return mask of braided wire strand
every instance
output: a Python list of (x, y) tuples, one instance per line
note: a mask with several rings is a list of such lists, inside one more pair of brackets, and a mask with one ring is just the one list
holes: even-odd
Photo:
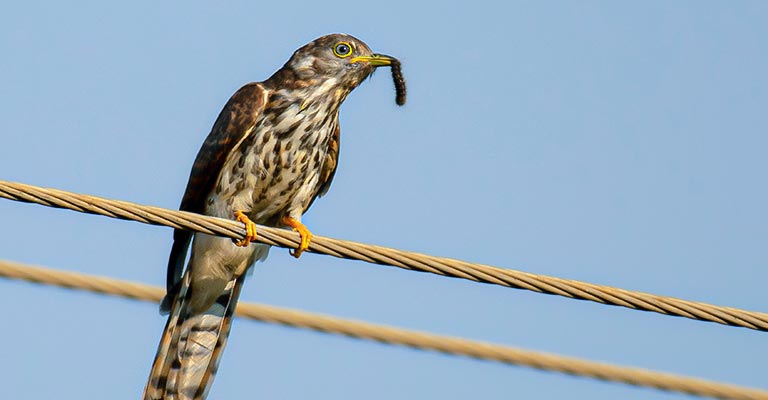
[[(308, 251), (339, 257), (462, 279), (543, 293), (627, 308), (764, 331), (768, 331), (768, 314), (764, 313), (714, 305), (566, 279), (501, 268), (384, 247), (318, 236), (313, 236)], [(0, 180), (0, 196), (8, 199), (140, 222), (189, 230), (241, 240), (245, 235), (245, 229), (240, 222), (191, 213), (73, 193), (66, 191)], [(299, 235), (291, 231), (259, 225), (257, 242), (287, 248), (295, 248), (300, 242)]]
[[(517, 348), (490, 343), (459, 338), (334, 317), (285, 308), (249, 303), (239, 303), (236, 310), (236, 316), (264, 322), (340, 335), (348, 337), (466, 357), (586, 377), (601, 380), (720, 399), (751, 400), (768, 400), (768, 391), (636, 368), (621, 366)], [(52, 285), (145, 301), (159, 302), (165, 293), (162, 288), (104, 277), (57, 270), (0, 260), (0, 276), (48, 285)]]

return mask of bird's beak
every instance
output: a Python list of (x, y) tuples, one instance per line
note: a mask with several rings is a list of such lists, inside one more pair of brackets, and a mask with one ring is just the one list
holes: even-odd
[(350, 63), (365, 62), (372, 66), (376, 67), (383, 66), (390, 66), (395, 59), (390, 56), (379, 54), (374, 54), (370, 56), (358, 56), (350, 59)]

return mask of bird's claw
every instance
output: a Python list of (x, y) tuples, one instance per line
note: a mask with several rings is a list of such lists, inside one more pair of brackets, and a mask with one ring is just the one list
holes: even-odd
[(310, 243), (312, 238), (312, 234), (307, 227), (297, 220), (290, 217), (285, 217), (281, 220), (284, 224), (290, 227), (295, 231), (299, 233), (301, 238), (301, 241), (298, 247), (294, 250), (289, 250), (289, 252), (294, 258), (299, 258), (304, 251), (308, 249)]
[(256, 224), (249, 219), (242, 211), (236, 211), (235, 216), (236, 221), (244, 223), (246, 230), (246, 235), (244, 239), (235, 242), (235, 245), (239, 247), (244, 247), (248, 246), (251, 242), (256, 240), (257, 236), (256, 228)]

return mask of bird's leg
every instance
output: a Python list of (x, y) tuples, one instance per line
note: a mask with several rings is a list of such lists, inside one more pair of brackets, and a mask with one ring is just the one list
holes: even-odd
[(304, 225), (299, 221), (293, 218), (285, 216), (281, 220), (282, 223), (290, 227), (295, 231), (299, 233), (301, 237), (301, 241), (299, 246), (293, 251), (288, 250), (293, 257), (299, 258), (304, 251), (308, 248), (312, 238), (312, 234), (305, 225)]
[(236, 221), (244, 223), (246, 230), (246, 235), (244, 239), (235, 242), (235, 246), (244, 247), (248, 246), (251, 242), (256, 240), (257, 236), (256, 228), (256, 224), (249, 219), (244, 212), (240, 211), (235, 211), (235, 219)]

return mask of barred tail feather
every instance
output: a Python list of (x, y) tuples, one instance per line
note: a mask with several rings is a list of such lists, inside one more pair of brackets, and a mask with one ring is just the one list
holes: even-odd
[(204, 400), (215, 376), (222, 353), (230, 331), (234, 310), (244, 281), (244, 275), (229, 281), (224, 290), (211, 307), (202, 313), (191, 315), (189, 311), (189, 292), (186, 278), (173, 305), (161, 339), (144, 393), (144, 400)]

